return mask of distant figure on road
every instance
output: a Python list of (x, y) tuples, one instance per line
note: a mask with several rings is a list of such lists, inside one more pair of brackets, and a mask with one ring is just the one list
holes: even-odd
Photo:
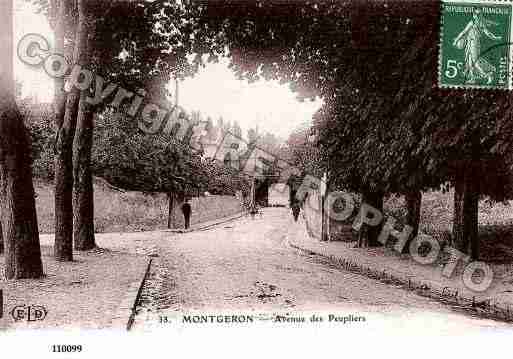
[(191, 206), (188, 201), (188, 199), (186, 199), (181, 208), (182, 211), (184, 216), (185, 225), (185, 229), (189, 229), (190, 225), (191, 210)]
[(300, 211), (300, 204), (296, 202), (294, 202), (291, 206), (293, 217), (294, 217), (294, 221), (297, 222)]
[(290, 208), (291, 208), (295, 223), (296, 222), (297, 222), (301, 207), (299, 199), (296, 196), (296, 191), (294, 190), (293, 189), (290, 193), (289, 202)]

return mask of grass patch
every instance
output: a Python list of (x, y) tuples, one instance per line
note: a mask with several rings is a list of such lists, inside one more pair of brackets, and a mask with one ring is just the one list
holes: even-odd
[[(480, 259), (492, 264), (502, 264), (513, 263), (513, 201), (502, 203), (493, 203), (487, 200), (480, 200), (479, 205), (479, 225)], [(447, 192), (437, 191), (431, 191), (423, 193), (421, 211), (420, 231), (432, 236), (440, 242), (442, 247), (446, 245), (453, 245), (452, 232), (452, 226), (454, 206), (454, 192), (452, 190)], [(355, 195), (355, 212), (344, 222), (331, 221), (331, 239), (336, 241), (351, 242), (357, 239), (356, 233), (350, 229), (360, 206), (360, 196)], [(406, 222), (406, 207), (403, 196), (389, 196), (384, 203), (384, 209), (386, 216), (393, 216), (397, 221), (397, 229), (402, 231), (402, 227)], [(307, 208), (305, 215), (307, 219), (309, 232), (312, 237), (319, 238), (320, 230), (320, 213)]]
[[(479, 225), (480, 259), (492, 263), (513, 263), (513, 200), (505, 203), (492, 203), (487, 200), (480, 200), (479, 205)], [(431, 235), (443, 244), (452, 244), (452, 226), (454, 206), (454, 193), (452, 189), (448, 192), (434, 191), (423, 193), (422, 201), (420, 230), (424, 233)], [(394, 217), (400, 222), (405, 223), (406, 209), (403, 196), (392, 196), (385, 201), (384, 207), (386, 214)]]

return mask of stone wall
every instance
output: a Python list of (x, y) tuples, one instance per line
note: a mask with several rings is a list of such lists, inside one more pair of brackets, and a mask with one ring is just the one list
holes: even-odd
[[(235, 196), (227, 196), (211, 195), (213, 196), (197, 197), (192, 199), (190, 203), (192, 208), (191, 225), (198, 223), (209, 221), (233, 215), (237, 214), (242, 212), (242, 206), (240, 200)], [(183, 222), (183, 215), (182, 220)]]

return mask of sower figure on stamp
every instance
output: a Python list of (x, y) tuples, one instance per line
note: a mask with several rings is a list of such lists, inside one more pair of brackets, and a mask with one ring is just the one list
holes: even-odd
[(489, 25), (498, 25), (495, 23), (485, 18), (477, 8), (472, 15), (472, 19), (453, 41), (453, 45), (459, 49), (464, 49), (465, 53), (465, 73), (467, 77), (467, 83), (472, 84), (476, 83), (478, 78), (483, 78), (487, 80), (488, 84), (492, 83), (494, 73), (496, 72), (496, 68), (488, 61), (484, 58), (481, 52), (481, 36), (483, 35), (492, 40), (501, 40), (501, 36), (494, 35), (488, 28)]
[(190, 203), (188, 198), (186, 198), (185, 201), (182, 206), (181, 209), (184, 216), (185, 225), (185, 229), (189, 229), (190, 225), (190, 223), (191, 211), (192, 211)]

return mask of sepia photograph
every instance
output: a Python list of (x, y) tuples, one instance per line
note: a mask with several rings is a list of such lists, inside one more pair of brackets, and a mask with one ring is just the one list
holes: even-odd
[(233, 357), (348, 355), (410, 357), (456, 356), (473, 357), (504, 357), (513, 332), (513, 2), (504, 0), (0, 0), (0, 353), (10, 357), (87, 358), (158, 356)]

